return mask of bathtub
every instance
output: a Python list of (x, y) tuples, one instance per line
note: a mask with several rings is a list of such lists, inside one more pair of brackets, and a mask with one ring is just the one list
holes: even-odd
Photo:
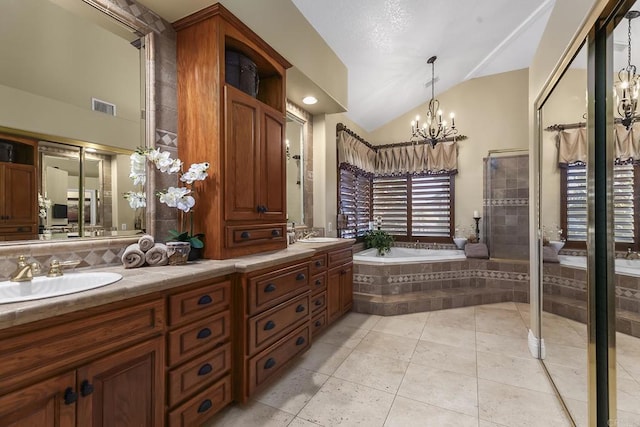
[(451, 261), (452, 260), (464, 260), (466, 257), (463, 250), (443, 249), (418, 249), (399, 247), (392, 247), (390, 252), (383, 256), (377, 256), (377, 249), (372, 248), (356, 253), (353, 257), (354, 261), (359, 263), (377, 265), (417, 263)]
[[(627, 276), (640, 277), (640, 259), (636, 260), (628, 260), (621, 258), (617, 258), (615, 261), (615, 273)], [(582, 269), (586, 269), (587, 257), (577, 256), (559, 255), (558, 257), (560, 264), (565, 266)]]

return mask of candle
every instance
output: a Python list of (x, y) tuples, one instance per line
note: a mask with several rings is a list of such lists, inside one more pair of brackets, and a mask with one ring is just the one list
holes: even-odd
[(473, 218), (480, 218), (480, 214), (479, 211), (475, 210), (473, 212)]

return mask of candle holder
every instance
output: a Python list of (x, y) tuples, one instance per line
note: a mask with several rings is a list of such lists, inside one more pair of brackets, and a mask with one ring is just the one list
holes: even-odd
[(479, 222), (481, 218), (482, 217), (474, 217), (474, 218), (476, 225), (476, 229), (475, 229), (477, 241), (479, 244), (480, 240), (480, 236), (479, 231), (480, 233), (479, 226)]

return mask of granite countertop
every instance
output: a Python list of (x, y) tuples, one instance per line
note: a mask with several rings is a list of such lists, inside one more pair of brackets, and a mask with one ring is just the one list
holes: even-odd
[(181, 266), (143, 267), (142, 268), (126, 269), (122, 266), (83, 270), (81, 271), (100, 271), (120, 273), (123, 278), (117, 282), (99, 288), (61, 296), (23, 302), (0, 304), (0, 329), (3, 329), (72, 312), (119, 301), (155, 292), (162, 291), (202, 280), (210, 279), (238, 272), (245, 273), (258, 270), (283, 263), (309, 258), (319, 251), (337, 249), (341, 247), (349, 247), (354, 243), (354, 239), (342, 239), (342, 241), (315, 243), (296, 243), (283, 250), (251, 255), (234, 259), (218, 260), (201, 260)]

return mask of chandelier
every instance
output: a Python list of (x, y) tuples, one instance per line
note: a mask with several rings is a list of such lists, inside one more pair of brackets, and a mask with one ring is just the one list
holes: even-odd
[(435, 83), (434, 66), (437, 56), (431, 56), (426, 63), (431, 64), (432, 71), (431, 86), (431, 98), (428, 105), (428, 109), (425, 121), (420, 125), (420, 116), (416, 116), (416, 120), (411, 122), (411, 130), (412, 134), (411, 139), (417, 139), (427, 141), (434, 147), (438, 141), (458, 134), (455, 124), (454, 112), (450, 114), (451, 121), (450, 126), (442, 117), (443, 113), (439, 106), (439, 102), (434, 95), (434, 87)]
[(621, 69), (618, 73), (618, 80), (615, 85), (616, 93), (618, 99), (617, 106), (617, 111), (621, 118), (621, 122), (628, 131), (635, 120), (636, 110), (640, 88), (640, 76), (636, 74), (636, 66), (631, 64), (631, 20), (640, 16), (640, 11), (629, 11), (625, 16), (628, 21), (628, 62), (626, 67)]

